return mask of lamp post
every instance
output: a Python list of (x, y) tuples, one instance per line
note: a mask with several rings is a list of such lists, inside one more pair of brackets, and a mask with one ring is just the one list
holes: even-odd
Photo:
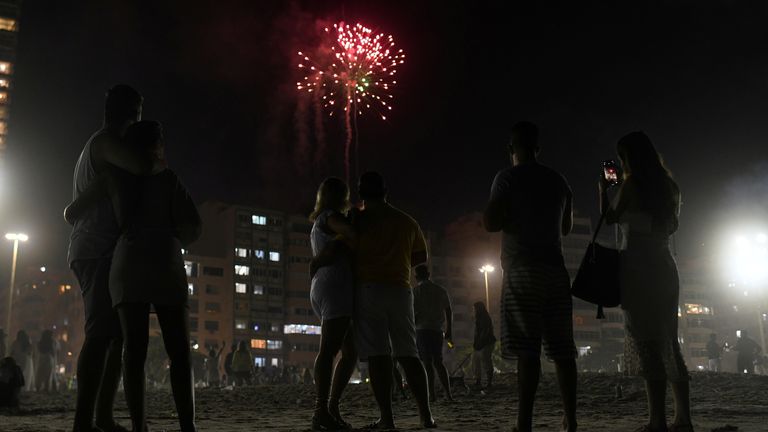
[(491, 264), (487, 264), (478, 269), (479, 271), (484, 274), (485, 286), (486, 302), (486, 306), (490, 311), (489, 291), (488, 274), (495, 270), (494, 266), (490, 265)]
[(11, 329), (11, 322), (13, 299), (13, 295), (15, 288), (15, 283), (16, 269), (18, 254), (19, 242), (26, 242), (28, 238), (27, 234), (17, 233), (7, 233), (4, 237), (8, 240), (13, 241), (13, 249), (11, 273), (10, 280), (8, 300), (7, 316), (6, 329), (10, 335)]

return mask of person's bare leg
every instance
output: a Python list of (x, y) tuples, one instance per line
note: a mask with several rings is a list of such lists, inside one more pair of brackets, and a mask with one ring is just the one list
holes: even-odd
[(575, 432), (577, 429), (576, 408), (577, 402), (577, 369), (575, 359), (555, 360), (556, 372), (563, 405), (564, 414), (563, 425), (565, 431), (570, 432)]
[(533, 412), (535, 396), (539, 382), (541, 366), (539, 357), (532, 355), (520, 355), (517, 361), (518, 381), (518, 404), (517, 427), (519, 432), (531, 432), (532, 428)]
[(316, 405), (312, 421), (314, 427), (323, 427), (331, 429), (338, 428), (338, 423), (328, 410), (329, 398), (334, 369), (334, 361), (343, 344), (350, 322), (348, 317), (323, 320), (321, 327), (321, 335), (320, 348), (314, 364), (316, 395)]
[[(446, 396), (449, 401), (453, 401), (452, 391), (451, 390), (450, 381), (447, 369), (444, 364), (442, 358), (433, 358), (433, 364)], [(434, 385), (430, 388), (434, 390)]]
[(113, 409), (116, 396), (122, 374), (122, 358), (123, 342), (122, 338), (115, 338), (110, 343), (107, 352), (101, 384), (96, 402), (95, 413), (95, 425), (105, 431), (109, 431), (115, 428), (115, 422), (113, 416)]
[(393, 361), (391, 356), (386, 355), (384, 356), (372, 356), (368, 358), (370, 381), (374, 396), (380, 411), (380, 416), (377, 427), (380, 429), (394, 429), (394, 422), (391, 399), (393, 375)]
[(681, 426), (686, 425), (691, 425), (692, 423), (690, 408), (690, 399), (689, 380), (682, 380), (671, 382), (671, 386), (674, 398), (675, 414), (673, 424)]
[(94, 409), (100, 386), (106, 361), (106, 354), (109, 348), (110, 338), (86, 337), (78, 358), (76, 375), (78, 386), (77, 390), (76, 409), (74, 419), (74, 431), (86, 431), (90, 432), (94, 425)]
[(429, 403), (429, 395), (427, 387), (427, 382), (426, 373), (420, 360), (416, 357), (398, 357), (398, 362), (402, 365), (408, 383), (418, 407), (423, 426), (431, 428), (435, 427)]
[(170, 361), (170, 374), (172, 391), (180, 426), (182, 432), (196, 432), (195, 417), (195, 399), (191, 363), (189, 325), (189, 309), (185, 306), (162, 306), (156, 305), (155, 307), (162, 332), (164, 345)]
[(123, 357), (123, 371), (125, 396), (132, 422), (132, 432), (141, 432), (145, 431), (146, 417), (145, 386), (146, 382), (145, 375), (145, 364), (148, 346), (149, 320), (149, 304), (137, 303), (124, 303), (117, 307), (123, 333), (124, 344)]
[(341, 417), (339, 405), (342, 394), (348, 383), (352, 375), (357, 364), (358, 359), (353, 328), (349, 322), (348, 327), (341, 349), (341, 357), (336, 364), (333, 376), (330, 397), (328, 403), (328, 409), (331, 415), (335, 417), (339, 422), (346, 426), (346, 424)]
[(421, 359), (422, 363), (426, 373), (427, 379), (427, 383), (429, 398), (430, 402), (436, 402), (437, 399), (435, 389), (435, 384), (433, 364), (433, 357), (427, 356)]
[(653, 429), (662, 430), (666, 430), (665, 398), (666, 396), (666, 380), (653, 379), (653, 380), (646, 379), (645, 381), (649, 415), (649, 424)]

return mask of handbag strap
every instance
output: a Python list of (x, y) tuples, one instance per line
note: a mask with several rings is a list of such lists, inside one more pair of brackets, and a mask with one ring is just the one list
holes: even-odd
[(597, 237), (603, 225), (606, 218), (607, 213), (611, 207), (607, 207), (605, 211), (601, 212), (601, 216), (596, 227), (592, 238), (590, 243), (595, 243), (597, 239)]

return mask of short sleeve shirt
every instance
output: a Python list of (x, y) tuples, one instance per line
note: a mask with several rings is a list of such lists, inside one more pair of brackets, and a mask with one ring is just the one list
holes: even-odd
[(415, 287), (413, 291), (414, 295), (414, 303), (415, 321), (417, 329), (442, 331), (445, 323), (445, 309), (452, 306), (447, 291), (441, 286), (436, 284), (431, 281), (425, 281)]
[(520, 164), (500, 171), (495, 177), (491, 191), (491, 201), (500, 201), (503, 209), (502, 266), (507, 268), (534, 263), (540, 263), (554, 265), (563, 265), (561, 238), (563, 217), (566, 206), (572, 196), (571, 189), (563, 176), (550, 168), (537, 163)]
[(356, 279), (357, 283), (375, 283), (410, 288), (410, 275), (412, 264), (412, 255), (419, 252), (426, 252), (427, 248), (424, 236), (417, 222), (407, 214), (387, 203), (382, 206), (364, 210), (360, 213), (356, 226), (358, 233), (358, 243), (355, 254)]

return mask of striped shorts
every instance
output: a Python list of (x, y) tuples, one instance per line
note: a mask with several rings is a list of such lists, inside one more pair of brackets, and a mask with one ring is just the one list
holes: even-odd
[(501, 312), (501, 332), (502, 356), (506, 359), (516, 359), (520, 356), (540, 356), (543, 341), (546, 356), (551, 360), (576, 358), (577, 354), (573, 337), (572, 299), (570, 292), (570, 277), (565, 267), (542, 264), (528, 264), (504, 270)]

